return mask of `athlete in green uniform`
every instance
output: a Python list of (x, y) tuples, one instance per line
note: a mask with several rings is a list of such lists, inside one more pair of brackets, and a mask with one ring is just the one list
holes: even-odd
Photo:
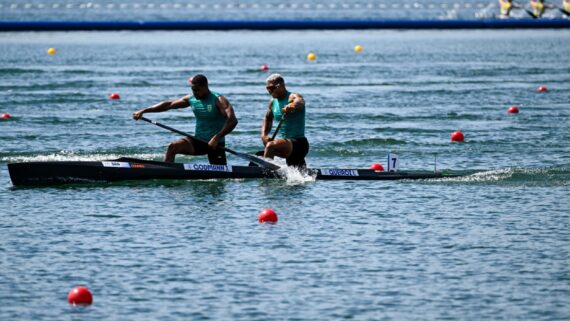
[[(302, 96), (297, 93), (291, 93), (286, 89), (285, 82), (281, 75), (277, 74), (273, 74), (266, 79), (266, 88), (272, 98), (269, 102), (268, 108), (263, 121), (261, 136), (262, 142), (265, 147), (263, 156), (270, 158), (278, 156), (286, 159), (287, 165), (299, 167), (303, 168), (306, 167), (305, 157), (309, 150), (309, 144), (305, 134), (305, 102)], [(272, 141), (268, 135), (272, 126), (273, 120), (281, 121), (283, 119), (279, 134), (280, 138)]]
[(232, 106), (226, 98), (217, 92), (210, 91), (207, 78), (203, 75), (199, 75), (192, 77), (191, 83), (192, 95), (185, 96), (176, 100), (164, 101), (152, 106), (133, 113), (133, 118), (136, 120), (140, 119), (145, 113), (162, 112), (173, 109), (178, 109), (187, 107), (191, 107), (196, 119), (196, 127), (194, 136), (201, 140), (197, 140), (186, 137), (174, 141), (169, 144), (164, 158), (164, 162), (174, 162), (176, 154), (195, 155), (202, 155), (207, 154), (210, 164), (223, 165), (227, 165), (225, 151), (216, 147), (225, 147), (225, 142), (224, 137), (232, 131), (238, 123)]

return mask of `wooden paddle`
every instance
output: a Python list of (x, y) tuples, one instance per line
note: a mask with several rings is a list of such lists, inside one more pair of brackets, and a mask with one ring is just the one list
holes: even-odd
[[(280, 166), (266, 161), (258, 157), (251, 155), (235, 151), (228, 148), (223, 147), (219, 146), (218, 148), (235, 155), (245, 160), (249, 161), (258, 165), (265, 168), (272, 170), (276, 170), (280, 169)], [(149, 119), (145, 117), (141, 117), (140, 119), (168, 130), (201, 142), (208, 144), (209, 143), (187, 133), (168, 126), (155, 121)]]

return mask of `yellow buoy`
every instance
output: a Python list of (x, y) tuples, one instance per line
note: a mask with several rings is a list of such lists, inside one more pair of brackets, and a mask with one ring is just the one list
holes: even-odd
[(311, 54), (310, 52), (307, 56), (307, 58), (309, 61), (313, 61), (317, 59), (317, 58), (316, 54), (315, 54), (311, 52)]
[(54, 48), (49, 48), (47, 51), (48, 54), (51, 55), (55, 55), (56, 53), (56, 49)]
[(358, 53), (359, 51), (360, 53), (363, 49), (363, 47), (361, 45), (357, 45), (354, 47), (354, 51)]

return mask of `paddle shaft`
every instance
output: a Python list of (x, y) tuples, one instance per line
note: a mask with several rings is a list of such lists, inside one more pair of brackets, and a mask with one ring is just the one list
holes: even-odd
[[(265, 161), (255, 156), (242, 153), (235, 151), (231, 149), (220, 146), (217, 147), (220, 149), (247, 160), (266, 168), (274, 170), (281, 168), (274, 164)], [(207, 144), (209, 143), (205, 141), (187, 133), (176, 129), (171, 127), (149, 119), (145, 117), (141, 117), (140, 119), (168, 130), (190, 138), (194, 140), (202, 142)]]
[(282, 115), (281, 119), (278, 124), (271, 138), (272, 142), (274, 140), (277, 134), (278, 133), (281, 126), (284, 121), (285, 117), (286, 114), (285, 114), (283, 115)]
[(537, 19), (538, 18), (534, 13), (527, 9), (523, 8), (526, 13), (534, 19)]

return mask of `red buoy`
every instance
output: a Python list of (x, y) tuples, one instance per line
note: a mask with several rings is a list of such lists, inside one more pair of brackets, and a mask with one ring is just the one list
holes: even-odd
[(263, 71), (267, 71), (269, 70), (269, 66), (266, 64), (264, 64), (260, 66), (260, 70)]
[(120, 99), (120, 95), (117, 93), (112, 93), (109, 97), (109, 99), (113, 100), (117, 100)]
[(383, 166), (379, 163), (373, 163), (370, 167), (370, 169), (381, 172), (385, 170), (384, 169)]
[(8, 119), (12, 117), (9, 113), (4, 113), (0, 115), (0, 118), (3, 119)]
[(458, 130), (458, 131), (453, 132), (450, 137), (452, 142), (463, 142), (464, 140), (464, 136), (462, 132)]
[(68, 303), (75, 306), (78, 305), (91, 305), (93, 301), (93, 298), (91, 292), (85, 287), (76, 287), (71, 290), (68, 294)]
[(512, 106), (508, 108), (507, 112), (510, 113), (519, 113), (519, 110), (517, 106)]
[(539, 86), (537, 90), (539, 92), (547, 92), (548, 90), (546, 86)]
[(258, 222), (261, 223), (276, 223), (278, 220), (277, 214), (272, 209), (266, 208), (259, 214), (258, 218)]

